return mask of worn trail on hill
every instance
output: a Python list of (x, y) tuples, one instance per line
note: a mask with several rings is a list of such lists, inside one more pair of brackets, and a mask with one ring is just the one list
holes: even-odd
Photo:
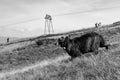
[(61, 56), (54, 58), (56, 59), (52, 59), (44, 60), (40, 62), (27, 67), (25, 67), (22, 69), (14, 70), (9, 72), (1, 73), (0, 74), (0, 78), (5, 77), (7, 75), (13, 75), (17, 73), (23, 73), (24, 71), (28, 71), (28, 70), (38, 67), (42, 68), (43, 67), (54, 63), (58, 63), (60, 61), (68, 59), (70, 56), (66, 55), (62, 56)]

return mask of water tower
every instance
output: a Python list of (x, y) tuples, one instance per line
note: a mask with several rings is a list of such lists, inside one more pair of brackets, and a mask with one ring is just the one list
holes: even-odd
[(54, 33), (52, 21), (52, 17), (50, 15), (46, 14), (45, 19), (45, 25), (44, 34), (49, 34)]

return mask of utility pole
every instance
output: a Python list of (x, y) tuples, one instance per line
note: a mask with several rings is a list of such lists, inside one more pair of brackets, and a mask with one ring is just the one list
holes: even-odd
[[(48, 32), (48, 34), (51, 34), (51, 32), (54, 33), (52, 21), (52, 17), (50, 15), (46, 14), (45, 19), (45, 25), (44, 34), (46, 34)], [(47, 31), (47, 30), (48, 30), (49, 31)]]

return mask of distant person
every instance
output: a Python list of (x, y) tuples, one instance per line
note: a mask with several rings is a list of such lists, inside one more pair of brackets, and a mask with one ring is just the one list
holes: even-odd
[(9, 38), (7, 38), (7, 43), (9, 43)]
[(99, 22), (98, 25), (98, 27), (101, 27), (101, 22)]
[(95, 23), (95, 27), (98, 28), (98, 23)]
[(101, 22), (97, 23), (95, 23), (95, 30), (98, 31), (99, 31), (99, 30), (101, 26)]

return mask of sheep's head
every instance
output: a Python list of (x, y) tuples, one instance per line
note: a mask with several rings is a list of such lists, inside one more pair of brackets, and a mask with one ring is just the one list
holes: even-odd
[(66, 47), (69, 42), (70, 42), (70, 38), (68, 36), (64, 38), (64, 37), (59, 38), (58, 41), (59, 45), (62, 47)]

